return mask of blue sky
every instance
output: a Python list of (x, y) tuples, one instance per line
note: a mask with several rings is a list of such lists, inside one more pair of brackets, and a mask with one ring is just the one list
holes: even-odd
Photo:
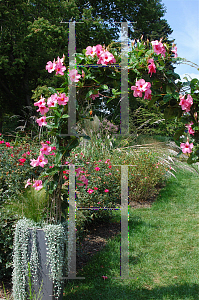
[[(167, 20), (168, 23), (173, 30), (173, 33), (169, 37), (170, 39), (174, 38), (177, 45), (177, 52), (179, 57), (182, 57), (198, 65), (199, 65), (199, 0), (162, 0), (162, 4), (166, 5), (167, 12), (163, 18)], [(177, 66), (175, 70), (181, 77), (181, 80), (185, 75), (183, 74), (189, 74), (193, 78), (199, 78), (199, 72), (196, 68), (183, 64)]]

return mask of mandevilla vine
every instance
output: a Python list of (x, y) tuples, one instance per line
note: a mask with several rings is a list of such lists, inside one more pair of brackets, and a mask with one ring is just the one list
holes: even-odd
[[(68, 191), (63, 189), (64, 180), (63, 175), (66, 170), (70, 162), (67, 161), (71, 150), (79, 144), (79, 136), (77, 132), (75, 136), (65, 136), (68, 132), (68, 102), (70, 98), (71, 87), (76, 85), (76, 120), (77, 122), (85, 118), (93, 120), (88, 114), (87, 110), (95, 112), (95, 107), (99, 106), (101, 101), (105, 99), (107, 106), (117, 107), (121, 94), (120, 88), (121, 70), (120, 64), (121, 60), (120, 49), (117, 43), (113, 43), (106, 48), (103, 45), (89, 46), (80, 53), (76, 54), (77, 69), (67, 68), (64, 64), (65, 56), (56, 60), (47, 62), (46, 69), (49, 73), (56, 71), (56, 76), (64, 76), (65, 81), (61, 87), (56, 89), (50, 88), (52, 95), (47, 99), (43, 96), (34, 104), (42, 116), (36, 120), (40, 127), (45, 126), (51, 138), (51, 142), (42, 143), (42, 147), (38, 158), (31, 161), (32, 167), (40, 166), (44, 168), (44, 172), (39, 179), (33, 182), (29, 179), (26, 185), (32, 185), (38, 190), (44, 187), (51, 196), (51, 208), (54, 204), (54, 217), (50, 220), (61, 221), (63, 198), (68, 197)], [(161, 111), (164, 111), (165, 119), (175, 118), (182, 121), (185, 125), (177, 131), (174, 137), (181, 148), (183, 153), (189, 153), (188, 163), (199, 161), (199, 148), (198, 139), (199, 135), (198, 116), (198, 94), (196, 93), (199, 89), (199, 80), (193, 79), (190, 83), (191, 93), (186, 95), (184, 91), (185, 85), (175, 80), (180, 79), (179, 75), (173, 72), (171, 64), (182, 61), (182, 59), (177, 57), (177, 48), (174, 44), (171, 46), (158, 40), (150, 42), (147, 39), (146, 43), (139, 41), (132, 43), (132, 49), (128, 54), (128, 81), (129, 86), (128, 91), (129, 101), (135, 101), (135, 97), (144, 97), (148, 103), (149, 108), (154, 105), (158, 106)], [(83, 172), (80, 167), (75, 171), (79, 181), (84, 183), (87, 189), (88, 181), (85, 176), (81, 176)], [(49, 168), (47, 158), (50, 154), (53, 148), (55, 151), (53, 167)], [(188, 127), (186, 143), (182, 143), (182, 135)], [(89, 67), (89, 64), (99, 64), (103, 66), (98, 68)], [(40, 178), (45, 178), (44, 182)]]

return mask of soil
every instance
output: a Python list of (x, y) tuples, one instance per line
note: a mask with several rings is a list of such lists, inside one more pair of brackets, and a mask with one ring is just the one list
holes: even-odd
[[(92, 226), (91, 228), (87, 228), (85, 237), (77, 244), (76, 251), (77, 255), (76, 262), (76, 270), (82, 270), (85, 265), (86, 265), (93, 255), (100, 251), (107, 243), (109, 239), (114, 238), (115, 235), (120, 234), (121, 228), (121, 222), (117, 223), (105, 223), (98, 225)], [(140, 208), (148, 208), (152, 206), (152, 204), (156, 199), (157, 195), (145, 201), (135, 202), (130, 202), (129, 204), (133, 209)], [(9, 300), (13, 299), (11, 295), (12, 293), (12, 289), (11, 278), (7, 279), (3, 279), (4, 284), (7, 296)], [(0, 300), (5, 299), (3, 289), (2, 282), (0, 282)]]

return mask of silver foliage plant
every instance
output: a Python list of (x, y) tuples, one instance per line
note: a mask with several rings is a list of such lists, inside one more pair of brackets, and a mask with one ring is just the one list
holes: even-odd
[[(14, 300), (27, 300), (27, 289), (28, 267), (28, 263), (30, 263), (33, 284), (37, 284), (39, 276), (39, 255), (37, 247), (37, 240), (36, 229), (43, 229), (45, 233), (46, 248), (47, 252), (46, 263), (49, 270), (49, 278), (53, 281), (54, 287), (55, 299), (58, 299), (61, 293), (64, 274), (64, 267), (66, 267), (66, 255), (65, 251), (67, 251), (67, 224), (51, 225), (52, 224), (47, 225), (45, 224), (38, 226), (38, 224), (29, 219), (23, 218), (17, 222), (15, 232), (14, 238), (13, 257), (13, 271), (12, 275), (13, 289), (13, 294)], [(32, 237), (31, 250), (30, 248), (30, 227), (32, 230)]]

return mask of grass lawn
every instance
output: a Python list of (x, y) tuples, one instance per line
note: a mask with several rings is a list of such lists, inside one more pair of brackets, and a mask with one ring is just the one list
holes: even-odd
[[(66, 286), (64, 299), (70, 300), (77, 299), (93, 300), (103, 299), (114, 300), (118, 299), (122, 300), (131, 299), (138, 300), (159, 299), (164, 300), (168, 299), (183, 300), (199, 299), (199, 186), (199, 177), (187, 171), (178, 171), (176, 176), (177, 180), (173, 177), (170, 178), (166, 187), (162, 189), (157, 199), (153, 204), (151, 208), (146, 208), (134, 209), (129, 207), (129, 278), (125, 279), (113, 279), (120, 276), (120, 235), (114, 239), (109, 241), (105, 248), (94, 256), (88, 264), (76, 276), (86, 277), (83, 279), (69, 280)], [(115, 219), (120, 220), (120, 213), (115, 212)], [(107, 275), (107, 279), (102, 278)]]

